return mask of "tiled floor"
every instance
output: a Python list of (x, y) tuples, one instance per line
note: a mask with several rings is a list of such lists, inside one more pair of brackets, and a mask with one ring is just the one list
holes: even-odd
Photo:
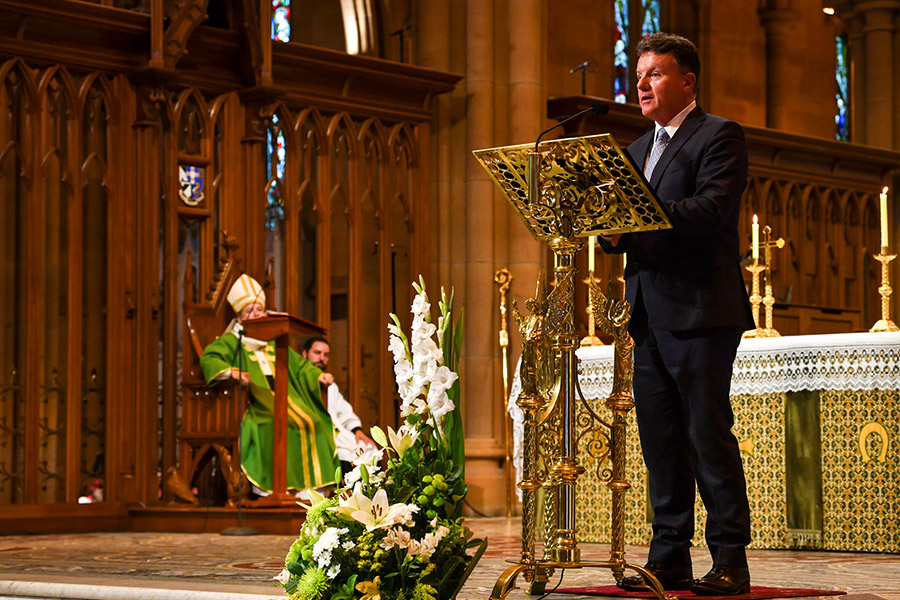
[[(99, 533), (0, 537), (0, 598), (85, 598), (161, 600), (204, 598), (209, 600), (278, 598), (284, 596), (270, 579), (280, 571), (284, 555), (293, 539), (288, 536), (258, 536), (237, 538), (206, 534)], [(753, 584), (762, 586), (844, 590), (846, 600), (900, 600), (900, 555), (754, 550), (749, 553)], [(479, 537), (489, 537), (488, 549), (460, 594), (461, 600), (487, 599), (499, 576), (520, 553), (520, 521), (516, 519), (471, 519), (466, 522)], [(608, 569), (584, 568), (564, 571), (562, 587), (612, 585), (614, 581)], [(597, 544), (581, 544), (582, 561), (605, 561), (608, 557), (608, 547)], [(710, 566), (705, 548), (694, 549), (694, 575), (703, 575)], [(629, 563), (642, 565), (646, 557), (646, 547), (628, 547), (626, 557)], [(517, 588), (509, 594), (510, 600), (530, 599), (520, 578)], [(551, 599), (581, 600), (581, 596), (554, 594)], [(560, 574), (555, 573), (548, 590), (554, 586)]]

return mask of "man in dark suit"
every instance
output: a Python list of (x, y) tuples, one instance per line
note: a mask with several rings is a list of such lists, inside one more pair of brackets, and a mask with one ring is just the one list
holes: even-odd
[[(673, 229), (621, 235), (600, 241), (606, 252), (627, 253), (626, 298), (633, 308), (629, 329), (634, 341), (634, 392), (641, 445), (649, 476), (649, 492), (653, 512), (653, 537), (646, 566), (667, 589), (691, 589), (695, 594), (713, 595), (746, 593), (751, 586), (744, 547), (750, 542), (750, 518), (743, 468), (736, 438), (731, 431), (734, 419), (729, 396), (732, 367), (742, 332), (755, 326), (739, 264), (739, 203), (747, 182), (748, 157), (743, 132), (738, 124), (704, 112), (695, 100), (700, 64), (696, 46), (681, 36), (659, 33), (644, 39), (638, 47), (637, 88), (642, 113), (656, 123), (655, 128), (627, 148), (634, 163), (644, 169), (645, 176), (671, 217)], [(694, 528), (695, 481), (709, 515), (705, 533), (714, 564), (707, 576), (693, 580), (690, 549)], [(627, 590), (645, 589), (641, 576), (628, 576), (618, 584)]]

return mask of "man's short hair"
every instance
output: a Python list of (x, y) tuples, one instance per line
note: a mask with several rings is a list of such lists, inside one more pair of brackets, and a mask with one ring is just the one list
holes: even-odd
[(661, 55), (671, 54), (684, 73), (693, 73), (699, 79), (701, 65), (697, 47), (689, 40), (679, 35), (661, 32), (657, 32), (641, 39), (636, 50), (638, 59), (644, 54), (650, 52)]
[(324, 343), (330, 347), (330, 343), (326, 339), (322, 337), (311, 337), (306, 340), (302, 347), (302, 351), (309, 352), (314, 344), (318, 342)]

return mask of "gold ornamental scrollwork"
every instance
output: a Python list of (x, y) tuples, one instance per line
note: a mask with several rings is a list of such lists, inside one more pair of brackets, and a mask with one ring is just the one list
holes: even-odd
[(860, 454), (863, 464), (870, 462), (874, 458), (869, 454), (868, 447), (868, 438), (873, 435), (879, 436), (881, 441), (880, 449), (874, 459), (881, 463), (885, 463), (889, 444), (889, 437), (886, 429), (881, 423), (871, 422), (863, 426), (859, 435), (859, 448)]
[(527, 167), (532, 145), (528, 144), (475, 151), (475, 155), (495, 182), (504, 192), (537, 240), (548, 241), (558, 236), (565, 225), (561, 222), (565, 206), (577, 206), (577, 214), (573, 216), (572, 226), (577, 237), (592, 235), (658, 230), (671, 227), (670, 221), (642, 178), (634, 170), (611, 134), (603, 134), (562, 140), (554, 140), (540, 144), (540, 202), (529, 202)]
[[(610, 134), (544, 142), (532, 150), (531, 144), (474, 151), (475, 156), (505, 194), (536, 240), (547, 242), (554, 255), (556, 287), (549, 295), (540, 275), (535, 296), (526, 302), (531, 314), (522, 316), (513, 303), (514, 317), (523, 341), (520, 374), (522, 390), (516, 403), (524, 412), (522, 499), (522, 558), (499, 577), (491, 593), (491, 600), (505, 599), (520, 573), (531, 585), (530, 594), (541, 594), (554, 569), (597, 567), (610, 569), (617, 582), (628, 568), (642, 576), (648, 589), (660, 600), (675, 600), (645, 568), (626, 562), (624, 546), (624, 494), (630, 487), (625, 476), (627, 412), (634, 406), (631, 394), (633, 342), (626, 331), (630, 310), (626, 302), (606, 298), (595, 285), (591, 290), (592, 316), (615, 340), (613, 391), (605, 403), (612, 416), (608, 424), (590, 409), (578, 385), (578, 364), (574, 317), (575, 256), (584, 245), (582, 237), (671, 228), (671, 221), (643, 178)], [(579, 449), (610, 465), (599, 474), (611, 490), (610, 559), (604, 562), (582, 562), (577, 540), (576, 504), (577, 482), (585, 469), (579, 463)], [(534, 554), (538, 490), (544, 491), (544, 541), (541, 559)]]

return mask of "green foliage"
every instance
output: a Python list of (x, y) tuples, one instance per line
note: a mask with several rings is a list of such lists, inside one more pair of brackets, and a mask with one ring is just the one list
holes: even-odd
[[(431, 412), (431, 406), (419, 401), (420, 410), (407, 410), (404, 426), (397, 430), (374, 427), (370, 435), (380, 447), (384, 457), (358, 461), (348, 480), (351, 484), (338, 491), (340, 499), (311, 495), (314, 501), (307, 511), (307, 520), (285, 558), (285, 570), (277, 578), (293, 600), (447, 600), (454, 595), (487, 542), (473, 539), (472, 534), (462, 523), (462, 506), (467, 493), (463, 467), (464, 453), (459, 381), (456, 377), (462, 340), (462, 317), (453, 322), (453, 292), (448, 296), (442, 289), (437, 333), (444, 365), (454, 373), (448, 378), (445, 371), (432, 380), (443, 390), (454, 405), (444, 404), (443, 416)], [(417, 360), (396, 316), (391, 314), (392, 351), (396, 362)], [(424, 281), (413, 284), (419, 296), (412, 312), (420, 309), (411, 339), (421, 341), (423, 331), (433, 331), (428, 314)], [(408, 401), (414, 405), (417, 397), (413, 392)]]

